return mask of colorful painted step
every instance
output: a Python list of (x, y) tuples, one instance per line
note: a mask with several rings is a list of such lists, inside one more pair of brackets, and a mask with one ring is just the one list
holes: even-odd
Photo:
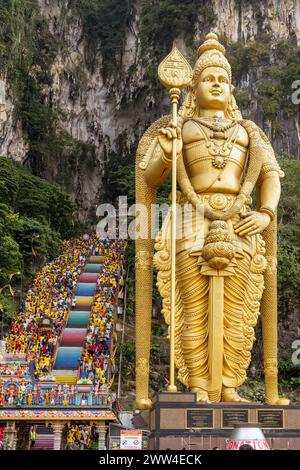
[(87, 273), (83, 272), (80, 276), (79, 281), (79, 283), (96, 283), (98, 278), (99, 273)]
[[(80, 277), (76, 290), (74, 299), (75, 303), (70, 312), (68, 317), (66, 326), (62, 334), (60, 345), (57, 351), (54, 367), (52, 369), (54, 376), (67, 378), (66, 375), (67, 372), (74, 372), (74, 378), (77, 371), (82, 351), (82, 347), (86, 334), (86, 330), (89, 322), (89, 318), (95, 294), (97, 279), (103, 268), (103, 263), (106, 257), (93, 255), (88, 258), (88, 263), (85, 265), (84, 270)], [(70, 380), (76, 380), (71, 377)]]
[(77, 370), (69, 370), (65, 369), (55, 370), (56, 369), (52, 370), (52, 375), (56, 378), (56, 382), (58, 383), (75, 384), (76, 384), (77, 380)]
[(66, 328), (80, 328), (87, 327), (88, 323), (89, 323), (90, 311), (80, 311), (76, 310), (70, 312), (67, 323)]
[(81, 346), (83, 342), (86, 335), (86, 328), (65, 328), (62, 335), (61, 345), (62, 347), (71, 346)]
[(93, 302), (93, 296), (77, 296), (77, 295), (75, 296), (76, 302), (76, 307), (78, 306), (82, 306), (91, 307), (91, 306)]
[(55, 363), (53, 371), (56, 370), (73, 370), (77, 371), (82, 352), (82, 347), (66, 347), (60, 346), (57, 351)]
[(105, 260), (105, 256), (101, 256), (93, 255), (88, 258), (89, 263), (96, 263), (100, 264), (104, 262)]
[(103, 266), (101, 264), (93, 263), (87, 263), (85, 267), (84, 272), (89, 273), (100, 273), (102, 270)]
[(95, 289), (96, 287), (96, 283), (79, 282), (77, 286), (76, 292), (76, 296), (94, 296)]

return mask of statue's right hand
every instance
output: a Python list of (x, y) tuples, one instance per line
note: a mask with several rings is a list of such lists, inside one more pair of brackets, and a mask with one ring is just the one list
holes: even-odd
[(176, 137), (176, 153), (177, 155), (181, 153), (183, 145), (181, 134), (181, 129), (175, 126), (173, 122), (171, 122), (168, 127), (159, 129), (158, 134), (158, 141), (163, 151), (167, 158), (172, 159), (172, 142)]

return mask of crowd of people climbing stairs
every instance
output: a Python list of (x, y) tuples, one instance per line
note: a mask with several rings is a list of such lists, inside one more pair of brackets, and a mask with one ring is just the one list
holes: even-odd
[(116, 307), (118, 292), (118, 280), (124, 275), (123, 268), (124, 251), (126, 247), (126, 241), (111, 241), (105, 240), (103, 243), (103, 251), (105, 255), (105, 259), (103, 269), (99, 275), (90, 319), (84, 344), (82, 356), (80, 360), (80, 378), (85, 379), (99, 385), (104, 384), (109, 382), (110, 372), (109, 367), (109, 357), (111, 353), (112, 345), (111, 339), (112, 335), (114, 315)]
[[(58, 338), (64, 326), (72, 300), (72, 296), (76, 288), (77, 282), (88, 257), (97, 241), (96, 236), (90, 236), (87, 240), (83, 238), (64, 241), (62, 245), (60, 256), (45, 266), (38, 272), (22, 306), (21, 311), (12, 325), (10, 334), (6, 343), (7, 352), (27, 354), (28, 360), (35, 359), (36, 376), (47, 374), (56, 348)], [(41, 321), (46, 318), (50, 320), (45, 326)]]
[(104, 257), (103, 269), (98, 277), (92, 312), (83, 347), (83, 351), (79, 366), (80, 378), (101, 386), (109, 381), (108, 361), (111, 350), (111, 337), (114, 311), (116, 302), (118, 279), (122, 273), (122, 265), (127, 241), (117, 240), (98, 240), (95, 234), (88, 237), (84, 236), (78, 239), (63, 241), (60, 256), (50, 263), (44, 266), (36, 276), (19, 313), (11, 328), (11, 332), (6, 342), (6, 352), (20, 354), (26, 354), (29, 362), (33, 363), (32, 373), (36, 379), (49, 374), (59, 341), (59, 337), (65, 326), (70, 309), (74, 304), (74, 295), (80, 275), (90, 255), (99, 255)]

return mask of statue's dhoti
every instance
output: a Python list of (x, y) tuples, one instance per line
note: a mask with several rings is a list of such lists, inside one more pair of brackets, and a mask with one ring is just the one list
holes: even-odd
[[(223, 386), (236, 388), (244, 382), (251, 357), (251, 351), (255, 337), (254, 330), (259, 314), (260, 301), (264, 286), (263, 273), (266, 267), (266, 261), (264, 257), (264, 243), (260, 235), (239, 237), (234, 233), (233, 225), (242, 218), (238, 215), (226, 222), (233, 254), (226, 267), (219, 269), (211, 268), (203, 256), (203, 247), (212, 222), (204, 218), (200, 223), (195, 221), (195, 210), (192, 209), (192, 224), (177, 242), (176, 269), (176, 328), (175, 355), (180, 380), (189, 387), (198, 387), (208, 392), (210, 401), (220, 401)], [(169, 222), (168, 217), (159, 237), (158, 251), (154, 257), (159, 271), (158, 284), (163, 300), (163, 311), (168, 323), (169, 313), (169, 273), (159, 261), (163, 252), (169, 251), (169, 242), (164, 235), (168, 232)], [(213, 208), (223, 203), (226, 210), (236, 198), (231, 195), (201, 194), (202, 202), (211, 203)], [(186, 203), (182, 198), (180, 204)]]

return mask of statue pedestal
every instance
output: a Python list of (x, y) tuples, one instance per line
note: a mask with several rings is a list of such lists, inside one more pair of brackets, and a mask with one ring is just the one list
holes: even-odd
[(254, 403), (233, 403), (201, 404), (196, 402), (196, 395), (190, 392), (178, 393), (163, 392), (156, 395), (151, 409), (142, 411), (135, 416), (134, 420), (135, 426), (140, 428), (143, 426), (150, 431), (149, 444), (149, 449), (207, 450), (217, 447), (225, 450), (226, 442), (237, 423), (258, 423), (265, 435), (271, 449), (300, 449), (300, 405), (277, 406), (265, 405)]

